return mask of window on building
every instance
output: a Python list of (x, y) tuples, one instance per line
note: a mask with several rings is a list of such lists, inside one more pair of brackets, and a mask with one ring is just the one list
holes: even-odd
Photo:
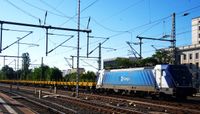
[(199, 29), (200, 31), (200, 27), (199, 25)]
[(189, 59), (192, 59), (192, 54), (189, 54)]
[(198, 37), (200, 38), (200, 34), (198, 34), (199, 36)]
[(196, 53), (195, 55), (195, 59), (199, 59), (199, 53)]
[(196, 63), (196, 69), (200, 68), (199, 67), (199, 63), (197, 61)]
[(190, 69), (192, 69), (192, 63), (190, 63), (189, 66)]
[(183, 55), (183, 60), (186, 60), (186, 54)]

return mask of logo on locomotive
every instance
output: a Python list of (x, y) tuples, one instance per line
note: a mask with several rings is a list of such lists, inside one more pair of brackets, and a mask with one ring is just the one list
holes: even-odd
[(121, 76), (120, 81), (123, 82), (128, 81), (126, 82), (130, 81), (130, 78), (129, 77)]

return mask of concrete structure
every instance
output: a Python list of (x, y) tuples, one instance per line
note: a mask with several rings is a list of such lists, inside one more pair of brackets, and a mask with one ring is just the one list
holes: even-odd
[(192, 21), (192, 44), (200, 44), (200, 17), (196, 17), (198, 18), (193, 18)]
[[(74, 69), (68, 69), (67, 73), (69, 74), (72, 73), (76, 73), (77, 72), (77, 68), (72, 68)], [(83, 68), (79, 68), (80, 74), (85, 72), (85, 69)]]
[(186, 46), (178, 47), (178, 57), (180, 58), (177, 58), (181, 61), (179, 61), (181, 65), (182, 64), (187, 65), (193, 76), (193, 80), (194, 84), (193, 82), (194, 87), (195, 87), (199, 88), (200, 86), (200, 67), (199, 69), (200, 63), (200, 44), (195, 44)]
[(177, 55), (178, 55), (177, 57), (178, 63), (187, 65), (193, 75), (193, 82), (195, 83), (193, 83), (195, 87), (200, 88), (200, 17), (196, 17), (198, 18), (193, 18), (192, 21), (192, 45), (183, 46), (179, 47), (177, 47), (177, 53), (178, 51)]

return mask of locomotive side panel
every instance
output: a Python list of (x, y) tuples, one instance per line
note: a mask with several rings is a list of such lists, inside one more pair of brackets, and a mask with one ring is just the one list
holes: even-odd
[(101, 88), (107, 88), (117, 90), (127, 90), (132, 91), (130, 90), (144, 91), (153, 92), (155, 91), (155, 87), (157, 84), (155, 83), (155, 79), (153, 75), (152, 69), (136, 69), (138, 70), (131, 69), (133, 70), (129, 69), (131, 70), (116, 70), (112, 71), (104, 72), (104, 74), (102, 78), (102, 83)]

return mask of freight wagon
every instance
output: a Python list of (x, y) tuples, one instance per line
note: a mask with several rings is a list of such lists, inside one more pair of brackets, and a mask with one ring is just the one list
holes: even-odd
[(193, 94), (194, 90), (192, 86), (192, 76), (187, 67), (183, 65), (155, 65), (157, 66), (151, 68), (147, 67), (139, 68), (121, 69), (107, 70), (101, 70), (97, 82), (96, 88), (100, 90), (104, 90), (109, 91), (111, 90), (119, 92), (138, 93), (147, 93), (150, 95), (155, 96), (153, 95), (160, 96), (158, 95), (167, 96), (171, 96), (180, 97), (184, 98)]

